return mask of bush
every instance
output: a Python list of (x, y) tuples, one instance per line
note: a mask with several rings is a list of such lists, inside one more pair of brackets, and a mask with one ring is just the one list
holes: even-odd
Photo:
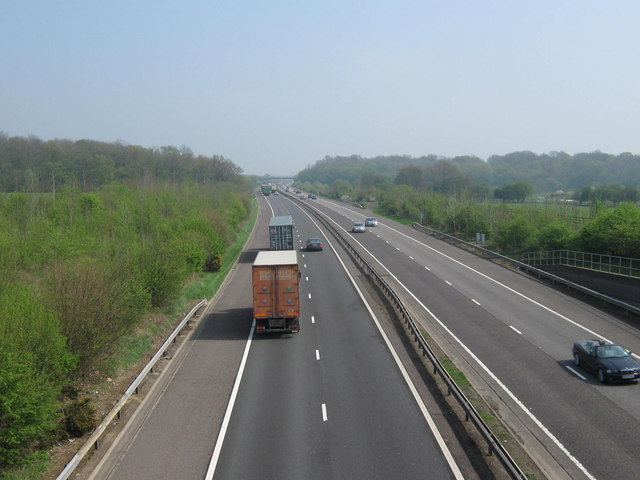
[(58, 415), (57, 398), (74, 364), (74, 357), (67, 351), (65, 338), (60, 334), (58, 319), (52, 311), (46, 309), (30, 287), (6, 283), (0, 285), (0, 466), (16, 466), (28, 461), (33, 447), (45, 442), (56, 426)]
[(569, 249), (573, 248), (577, 235), (575, 231), (570, 226), (564, 222), (556, 221), (542, 228), (538, 236), (539, 249), (546, 250), (556, 250)]
[(581, 250), (626, 257), (640, 258), (640, 208), (631, 203), (625, 203), (617, 206), (613, 211), (607, 210), (600, 210), (597, 217), (584, 227), (579, 235)]
[(117, 346), (117, 340), (125, 336), (139, 320), (150, 304), (149, 294), (126, 265), (115, 263), (108, 265), (104, 262), (86, 260), (85, 261), (62, 263), (50, 268), (48, 276), (48, 297), (46, 301), (62, 320), (61, 325), (62, 331), (67, 338), (69, 347), (78, 357), (78, 373), (85, 375), (93, 369), (100, 367), (101, 363)]
[(498, 247), (503, 250), (510, 252), (516, 252), (530, 249), (535, 245), (536, 231), (534, 227), (529, 220), (523, 217), (516, 217), (499, 226), (495, 240)]
[(204, 271), (209, 272), (219, 272), (222, 262), (222, 256), (219, 254), (213, 254), (208, 257), (205, 263)]
[(98, 423), (97, 411), (92, 402), (92, 399), (88, 397), (83, 397), (74, 400), (64, 408), (64, 416), (62, 424), (66, 433), (71, 437), (80, 437), (94, 429)]

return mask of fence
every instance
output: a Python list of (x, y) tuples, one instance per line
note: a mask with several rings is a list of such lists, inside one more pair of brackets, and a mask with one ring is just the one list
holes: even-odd
[(522, 262), (532, 266), (551, 265), (557, 265), (570, 266), (632, 277), (640, 277), (640, 259), (606, 255), (568, 250), (551, 250), (553, 251), (530, 252), (524, 253), (521, 258)]

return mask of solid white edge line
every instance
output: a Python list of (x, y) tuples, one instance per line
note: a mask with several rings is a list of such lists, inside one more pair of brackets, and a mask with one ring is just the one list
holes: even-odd
[[(386, 344), (414, 398), (425, 419), (453, 474), (457, 480), (465, 480), (461, 472), (447, 445), (426, 407), (394, 348), (372, 309), (366, 300), (361, 290), (348, 270), (342, 259), (337, 253), (331, 242), (327, 242), (334, 252), (343, 269), (353, 285), (368, 311)], [(303, 211), (325, 236), (327, 238), (322, 229), (308, 213)], [(326, 413), (326, 405), (322, 403), (323, 407), (323, 414)]]
[[(584, 466), (560, 441), (524, 404), (459, 338), (425, 305), (383, 264), (360, 243), (356, 240), (359, 245), (410, 295), (447, 333), (454, 341), (460, 345), (477, 364), (512, 400), (556, 446), (565, 456), (591, 480), (596, 480)], [(594, 335), (599, 336), (595, 332), (529, 297), (485, 274), (467, 265), (424, 243), (390, 227), (386, 227), (397, 233), (448, 259), (506, 289), (574, 325)], [(600, 336), (604, 340), (612, 344), (607, 338)]]
[(403, 364), (376, 316), (350, 273), (339, 256), (338, 259), (342, 266), (362, 300), (386, 344), (400, 371), (427, 423), (450, 468), (456, 479), (463, 480), (464, 478), (456, 462), (448, 448), (443, 438), (420, 396)]
[(230, 420), (241, 381), (248, 356), (256, 323), (255, 318), (252, 324), (243, 355), (238, 372), (231, 395), (220, 430), (208, 469), (204, 480), (212, 480), (215, 472), (226, 433)]

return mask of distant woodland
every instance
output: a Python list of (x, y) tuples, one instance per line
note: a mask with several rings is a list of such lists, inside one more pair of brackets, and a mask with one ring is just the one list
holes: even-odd
[(521, 253), (529, 251), (570, 249), (640, 259), (640, 157), (629, 154), (615, 156), (597, 152), (571, 156), (564, 153), (537, 155), (530, 152), (519, 152), (503, 156), (491, 156), (487, 162), (475, 157), (459, 157), (448, 159), (432, 156), (416, 158), (404, 156), (380, 157), (366, 159), (358, 156), (342, 157), (327, 157), (302, 171), (295, 178), (295, 185), (307, 191), (360, 204), (369, 204), (379, 213), (417, 222), (473, 242), (476, 233), (486, 233), (488, 248), (517, 258)]
[(492, 187), (499, 187), (507, 183), (522, 182), (529, 184), (537, 193), (551, 193), (559, 190), (575, 191), (589, 185), (603, 185), (612, 184), (640, 186), (640, 155), (628, 153), (613, 155), (598, 151), (571, 155), (563, 152), (555, 152), (544, 154), (538, 154), (528, 151), (523, 151), (500, 155), (493, 155), (485, 161), (475, 156), (462, 156), (450, 158), (433, 155), (414, 157), (400, 155), (365, 158), (355, 155), (344, 157), (326, 157), (298, 173), (295, 179), (300, 182), (318, 182), (322, 184), (332, 185), (336, 180), (343, 180), (353, 184), (368, 176), (374, 175), (393, 183), (401, 170), (409, 166), (423, 169), (439, 164), (445, 164), (476, 183)]
[(86, 191), (91, 191), (114, 181), (130, 184), (142, 184), (154, 181), (162, 181), (178, 184), (184, 181), (190, 181), (200, 184), (208, 184), (221, 181), (237, 181), (243, 170), (229, 160), (217, 155), (209, 157), (201, 155), (195, 156), (188, 147), (165, 146), (153, 149), (119, 143), (109, 143), (90, 140), (54, 140), (44, 141), (35, 137), (10, 137), (0, 131), (0, 191), (53, 192), (66, 185)]

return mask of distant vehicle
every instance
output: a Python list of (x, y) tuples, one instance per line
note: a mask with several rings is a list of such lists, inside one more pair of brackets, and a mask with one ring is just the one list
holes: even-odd
[(279, 195), (278, 190), (276, 189), (274, 190), (273, 191), (273, 195)]
[(301, 194), (299, 198), (301, 199), (305, 199), (306, 197), (306, 195), (305, 194)]
[(310, 199), (317, 199), (317, 196), (314, 194), (309, 194), (308, 197)]
[(378, 222), (376, 218), (377, 217), (367, 217), (365, 220), (365, 225), (368, 227), (373, 227), (378, 226)]
[(366, 231), (365, 226), (366, 225), (362, 222), (357, 222), (353, 224), (352, 228), (352, 232), (357, 233), (361, 233)]
[(306, 250), (309, 251), (322, 251), (323, 249), (323, 244), (321, 239), (319, 238), (308, 238), (306, 242)]
[(619, 381), (629, 382), (637, 380), (640, 376), (640, 363), (632, 356), (630, 351), (618, 344), (608, 344), (601, 340), (586, 340), (573, 343), (573, 350), (574, 363), (595, 375), (600, 383)]
[(261, 190), (262, 194), (266, 196), (271, 194), (273, 189), (272, 185), (269, 183), (265, 183), (261, 185)]
[(282, 251), (259, 251), (252, 268), (253, 311), (256, 332), (260, 333), (269, 332), (295, 333), (299, 331), (299, 268), (295, 249)]

